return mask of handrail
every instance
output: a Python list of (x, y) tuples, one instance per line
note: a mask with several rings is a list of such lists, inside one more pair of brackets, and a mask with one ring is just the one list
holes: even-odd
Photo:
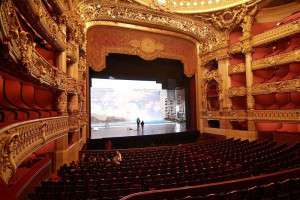
[(34, 152), (46, 144), (62, 136), (67, 133), (69, 129), (68, 124), (68, 116), (62, 116), (58, 117), (45, 118), (27, 121), (22, 122), (10, 125), (4, 128), (0, 129), (0, 176), (4, 182), (8, 183), (10, 179), (15, 173), (17, 168), (22, 162), (25, 159)]
[(167, 196), (169, 197), (173, 196), (174, 197), (183, 197), (189, 195), (198, 195), (210, 193), (215, 193), (223, 191), (243, 189), (249, 187), (256, 185), (260, 185), (268, 183), (282, 180), (288, 178), (294, 177), (300, 175), (300, 168), (291, 169), (285, 170), (278, 172), (245, 178), (227, 181), (206, 184), (194, 186), (189, 186), (177, 188), (157, 190), (142, 192), (131, 194), (120, 199), (123, 200), (153, 200), (162, 199)]

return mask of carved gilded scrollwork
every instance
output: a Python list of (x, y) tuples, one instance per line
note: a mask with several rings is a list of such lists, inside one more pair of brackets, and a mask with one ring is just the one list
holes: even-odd
[(67, 56), (68, 60), (70, 63), (74, 63), (77, 62), (77, 56), (78, 52), (77, 50), (76, 43), (74, 41), (70, 41), (68, 42), (67, 51)]
[(0, 152), (1, 150), (0, 159), (0, 175), (4, 182), (8, 183), (10, 179), (15, 173), (17, 166), (37, 149), (41, 147), (47, 143), (55, 139), (68, 132), (68, 117), (54, 117), (22, 122), (18, 123), (7, 127), (0, 130)]
[(158, 42), (151, 38), (144, 38), (140, 40), (132, 40), (129, 42), (130, 46), (134, 49), (136, 55), (141, 55), (139, 56), (146, 60), (152, 60), (156, 58), (160, 55), (159, 53), (164, 50), (164, 45), (159, 42)]
[(241, 73), (246, 71), (245, 63), (241, 63), (237, 65), (233, 65), (229, 66), (229, 74)]
[(39, 34), (41, 34), (45, 40), (46, 40), (56, 48), (57, 50), (61, 51), (65, 50), (66, 46), (66, 44), (64, 39), (66, 38), (65, 34), (61, 31), (58, 25), (49, 14), (41, 1), (42, 0), (14, 0), (15, 4), (21, 9), (19, 9), (22, 13), (35, 29), (39, 31)]
[(228, 92), (229, 97), (240, 96), (246, 96), (247, 92), (247, 91), (246, 87), (231, 87)]
[(210, 71), (209, 71), (205, 74), (204, 79), (211, 80), (215, 79), (213, 80), (215, 80), (219, 78), (218, 75), (219, 77), (218, 70), (212, 70)]
[(300, 110), (256, 110), (254, 111), (249, 111), (249, 120), (260, 120), (277, 121), (300, 121)]
[(252, 88), (252, 93), (253, 95), (262, 94), (267, 94), (277, 92), (287, 92), (296, 91), (300, 91), (300, 79), (296, 79), (292, 80), (282, 81), (277, 82), (260, 84)]
[(99, 3), (98, 1), (92, 1), (90, 2), (86, 2), (79, 4), (78, 8), (84, 22), (98, 21), (107, 20), (132, 23), (135, 24), (145, 24), (151, 27), (157, 27), (157, 26), (177, 31), (191, 36), (198, 39), (200, 41), (200, 50), (204, 52), (209, 51), (213, 49), (217, 46), (218, 42), (216, 34), (216, 30), (208, 24), (202, 21), (197, 21), (187, 17), (171, 15), (167, 13), (163, 12), (155, 11), (144, 7), (131, 4), (124, 3), (106, 2)]
[(286, 37), (293, 34), (298, 33), (300, 32), (300, 21), (299, 20), (283, 25), (277, 27), (257, 35), (252, 38), (252, 42), (253, 46), (258, 46), (264, 44), (269, 43), (276, 40)]
[(297, 50), (289, 52), (280, 54), (262, 59), (253, 61), (252, 64), (252, 69), (255, 70), (270, 67), (278, 65), (287, 64), (293, 62), (299, 62), (300, 60), (300, 50)]
[(257, 9), (257, 4), (262, 0), (254, 0), (238, 6), (228, 9), (211, 13), (198, 15), (194, 15), (194, 17), (198, 18), (204, 21), (207, 21), (211, 23), (217, 28), (220, 30), (231, 30), (235, 28), (236, 26), (242, 22), (244, 18), (247, 14), (255, 12)]

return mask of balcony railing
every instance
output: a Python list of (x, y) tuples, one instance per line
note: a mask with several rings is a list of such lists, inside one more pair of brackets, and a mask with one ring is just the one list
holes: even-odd
[(11, 125), (0, 130), (0, 152), (1, 150), (0, 159), (0, 175), (4, 182), (8, 183), (11, 178), (15, 173), (18, 166), (29, 156), (38, 149), (48, 143), (62, 136), (67, 133), (69, 129), (67, 116), (58, 117), (46, 118), (28, 121), (22, 122), (15, 124)]

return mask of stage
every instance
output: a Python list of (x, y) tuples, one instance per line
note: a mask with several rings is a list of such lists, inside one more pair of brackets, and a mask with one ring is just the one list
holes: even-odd
[(163, 122), (148, 122), (150, 123), (145, 122), (144, 128), (142, 130), (141, 126), (138, 128), (135, 123), (121, 124), (123, 125), (117, 124), (110, 124), (102, 126), (92, 126), (91, 133), (91, 139), (100, 139), (105, 138), (124, 137), (137, 136), (152, 135), (162, 134), (173, 133), (182, 132), (186, 131), (186, 122), (182, 123), (166, 121), (161, 121)]

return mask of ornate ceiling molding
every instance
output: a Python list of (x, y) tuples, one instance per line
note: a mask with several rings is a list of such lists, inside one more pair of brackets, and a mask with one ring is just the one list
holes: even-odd
[(194, 38), (200, 42), (200, 51), (205, 52), (210, 51), (214, 49), (218, 46), (218, 34), (216, 30), (209, 24), (205, 22), (192, 19), (193, 18), (168, 13), (155, 10), (151, 10), (145, 7), (136, 5), (132, 3), (128, 3), (106, 1), (99, 3), (99, 1), (93, 0), (88, 0), (80, 2), (77, 7), (82, 19), (85, 23), (89, 22), (98, 21), (107, 21), (122, 22), (130, 24), (143, 25), (143, 26), (156, 28), (173, 31), (185, 34)]
[(263, 0), (251, 0), (238, 5), (234, 7), (212, 13), (202, 14), (194, 14), (193, 16), (198, 19), (200, 19), (204, 21), (206, 21), (214, 25), (217, 29), (222, 30), (230, 30), (234, 29), (237, 25), (242, 23), (245, 16), (249, 15), (253, 15), (257, 12), (257, 4)]
[(187, 0), (185, 1), (177, 0), (133, 0), (145, 6), (149, 7), (153, 9), (157, 9), (165, 11), (170, 12), (185, 14), (205, 13), (209, 12), (213, 12), (237, 6), (252, 1), (250, 0), (205, 0), (207, 1), (199, 0)]

